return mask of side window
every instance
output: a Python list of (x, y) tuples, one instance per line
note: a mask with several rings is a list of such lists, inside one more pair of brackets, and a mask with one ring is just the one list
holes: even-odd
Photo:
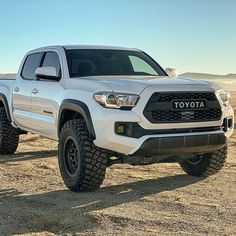
[(146, 62), (142, 59), (136, 56), (129, 56), (130, 61), (132, 65), (134, 72), (138, 74), (155, 75), (158, 73)]
[(44, 58), (42, 65), (42, 67), (55, 67), (57, 72), (57, 75), (60, 75), (61, 73), (61, 69), (59, 57), (57, 53), (55, 52), (47, 52)]
[(36, 53), (34, 54), (28, 55), (26, 59), (22, 70), (21, 75), (24, 79), (31, 80), (33, 80), (35, 77), (35, 73), (36, 69), (40, 66), (41, 56), (42, 58), (42, 53)]

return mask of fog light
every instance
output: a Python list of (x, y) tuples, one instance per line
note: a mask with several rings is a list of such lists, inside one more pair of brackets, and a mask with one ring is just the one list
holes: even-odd
[(115, 133), (119, 135), (130, 137), (132, 136), (132, 131), (133, 123), (129, 122), (116, 122), (115, 125)]
[(125, 125), (118, 125), (116, 131), (117, 134), (124, 134), (125, 132)]

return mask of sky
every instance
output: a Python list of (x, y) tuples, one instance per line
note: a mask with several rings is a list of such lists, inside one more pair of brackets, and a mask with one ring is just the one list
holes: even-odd
[(35, 48), (48, 45), (79, 44), (123, 46), (142, 49), (154, 58), (164, 68), (168, 67), (175, 68), (181, 73), (188, 72), (200, 72), (216, 74), (223, 74), (236, 73), (236, 0), (85, 0), (49, 0), (0, 0), (0, 73), (16, 72), (24, 54), (28, 51)]

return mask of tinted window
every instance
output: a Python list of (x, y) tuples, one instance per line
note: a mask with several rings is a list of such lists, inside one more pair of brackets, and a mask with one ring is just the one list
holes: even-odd
[(44, 60), (42, 66), (43, 67), (55, 67), (57, 72), (57, 75), (60, 75), (60, 70), (61, 70), (59, 57), (57, 53), (55, 52), (47, 52), (44, 58)]
[(32, 54), (27, 57), (24, 64), (23, 69), (21, 74), (24, 79), (26, 79), (33, 80), (35, 77), (35, 72), (38, 67), (39, 67), (41, 59), (41, 53), (34, 53), (36, 54)]
[(105, 75), (143, 75), (164, 76), (166, 75), (162, 68), (154, 61), (148, 56), (144, 53), (140, 51), (116, 50), (89, 49), (88, 49), (74, 49), (66, 51), (67, 59), (70, 75), (70, 77), (94, 76)]

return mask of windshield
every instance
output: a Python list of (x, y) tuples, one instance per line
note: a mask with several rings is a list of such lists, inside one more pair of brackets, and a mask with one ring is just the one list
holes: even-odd
[(96, 49), (71, 49), (66, 51), (67, 60), (69, 69), (70, 77), (98, 76), (119, 76), (123, 75), (136, 76), (166, 76), (166, 74), (162, 68), (152, 59), (147, 55), (140, 51), (118, 50)]

